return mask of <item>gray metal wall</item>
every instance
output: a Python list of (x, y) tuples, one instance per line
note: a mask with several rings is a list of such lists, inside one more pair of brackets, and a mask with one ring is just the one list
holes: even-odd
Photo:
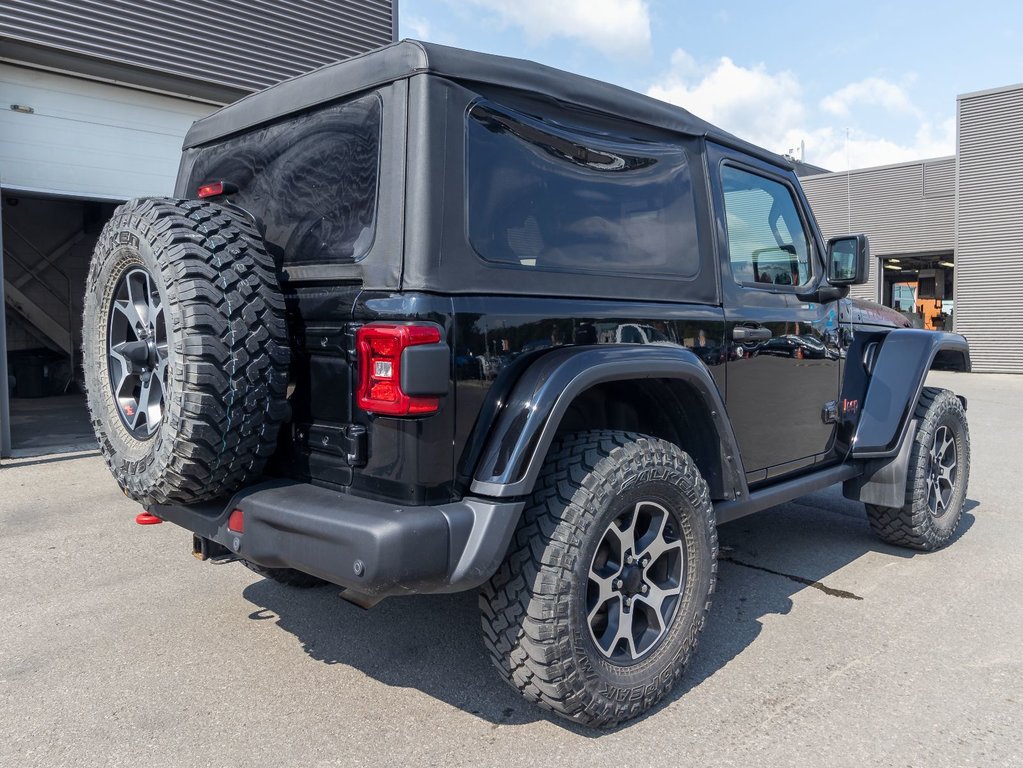
[(915, 162), (806, 177), (800, 180), (825, 238), (848, 233), (864, 233), (869, 235), (872, 258), (869, 283), (852, 289), (852, 295), (875, 301), (879, 298), (879, 265), (877, 257), (919, 254), (952, 253), (955, 245), (955, 156)]
[[(191, 0), (0, 0), (0, 53), (6, 57), (93, 74), (82, 65), (88, 61), (149, 72), (155, 76), (153, 87), (182, 78), (219, 87), (223, 102), (309, 70), (392, 42), (396, 32), (397, 0), (220, 0), (214, 3)], [(77, 57), (83, 61), (61, 64), (61, 57)]]
[(969, 338), (974, 371), (1023, 373), (1023, 352), (1012, 334), (1023, 326), (1023, 147), (1023, 85), (1013, 87), (964, 95), (958, 98), (959, 139), (958, 150), (958, 211), (955, 278), (955, 330)]

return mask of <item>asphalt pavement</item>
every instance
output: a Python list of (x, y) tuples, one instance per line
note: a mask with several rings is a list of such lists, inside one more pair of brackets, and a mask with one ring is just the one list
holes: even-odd
[(957, 540), (939, 553), (921, 554), (890, 547), (872, 538), (860, 505), (830, 489), (722, 527), (720, 576), (711, 617), (678, 692), (644, 718), (605, 734), (568, 726), (525, 703), (492, 670), (482, 648), (475, 594), (390, 599), (367, 612), (339, 600), (336, 587), (292, 590), (261, 579), (238, 563), (211, 565), (190, 557), (190, 533), (169, 524), (141, 527), (132, 522), (138, 507), (121, 495), (95, 451), (4, 462), (0, 479), (0, 766), (550, 766), (1023, 766), (1023, 524), (1019, 506), (1023, 449), (1023, 377), (935, 374), (931, 380), (968, 396), (973, 456), (967, 511)]

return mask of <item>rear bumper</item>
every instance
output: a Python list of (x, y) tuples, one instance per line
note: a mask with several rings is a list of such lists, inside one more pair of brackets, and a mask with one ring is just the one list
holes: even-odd
[[(309, 573), (373, 599), (402, 594), (461, 591), (478, 586), (491, 576), (503, 559), (523, 507), (523, 502), (499, 503), (472, 498), (440, 506), (402, 506), (358, 497), (303, 483), (275, 480), (251, 487), (237, 493), (226, 506), (218, 502), (191, 506), (155, 505), (149, 511), (262, 566), (291, 568)], [(244, 512), (244, 533), (227, 530), (228, 517), (235, 508)]]

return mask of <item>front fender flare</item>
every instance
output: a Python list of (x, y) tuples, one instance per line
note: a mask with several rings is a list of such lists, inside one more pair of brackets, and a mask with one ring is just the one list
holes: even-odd
[(474, 474), (471, 489), (472, 493), (501, 498), (526, 495), (532, 491), (562, 418), (575, 398), (591, 387), (605, 382), (642, 379), (681, 379), (696, 391), (705, 404), (717, 434), (725, 464), (731, 470), (725, 478), (727, 491), (735, 498), (746, 495), (746, 486), (737, 444), (718, 388), (705, 365), (692, 351), (681, 347), (625, 345), (561, 347), (543, 355), (524, 372), (511, 391), (490, 432)]
[(871, 372), (866, 394), (854, 435), (852, 454), (853, 458), (870, 458), (891, 457), (899, 452), (927, 375), (940, 354), (943, 368), (970, 371), (969, 345), (964, 337), (956, 334), (915, 329), (897, 329), (885, 334)]

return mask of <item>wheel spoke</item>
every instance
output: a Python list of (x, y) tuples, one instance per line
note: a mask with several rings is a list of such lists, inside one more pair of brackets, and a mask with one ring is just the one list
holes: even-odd
[(598, 586), (598, 593), (593, 606), (588, 615), (587, 619), (591, 624), (601, 609), (610, 599), (616, 595), (613, 585), (614, 577), (604, 577), (594, 572), (591, 566), (589, 579)]
[(607, 531), (613, 533), (618, 539), (620, 547), (620, 551), (624, 558), (625, 552), (635, 552), (635, 529), (637, 518), (637, 512), (634, 510), (627, 526), (623, 529), (619, 528), (617, 524), (613, 522)]
[(633, 616), (634, 614), (632, 610), (626, 610), (622, 607), (619, 613), (618, 627), (610, 648), (613, 653), (623, 639), (626, 643), (627, 649), (630, 658), (635, 659), (638, 655), (633, 634)]
[(650, 565), (656, 563), (658, 559), (667, 553), (677, 551), (681, 554), (682, 550), (682, 543), (679, 541), (666, 541), (663, 537), (658, 536), (638, 555), (641, 557), (650, 557)]
[(658, 617), (663, 617), (662, 607), (665, 601), (670, 597), (681, 594), (682, 588), (681, 583), (677, 586), (666, 588), (662, 588), (655, 585), (650, 585), (647, 594), (643, 595), (639, 595), (636, 599), (645, 603), (657, 613)]
[(143, 328), (147, 328), (149, 323), (150, 293), (150, 284), (148, 274), (142, 270), (134, 270), (128, 274), (126, 282), (129, 301), (133, 306)]
[(133, 302), (124, 300), (115, 300), (112, 305), (113, 310), (123, 315), (126, 319), (128, 324), (128, 328), (133, 335), (137, 335), (137, 330), (141, 327), (145, 327), (145, 322), (138, 310), (138, 308)]

